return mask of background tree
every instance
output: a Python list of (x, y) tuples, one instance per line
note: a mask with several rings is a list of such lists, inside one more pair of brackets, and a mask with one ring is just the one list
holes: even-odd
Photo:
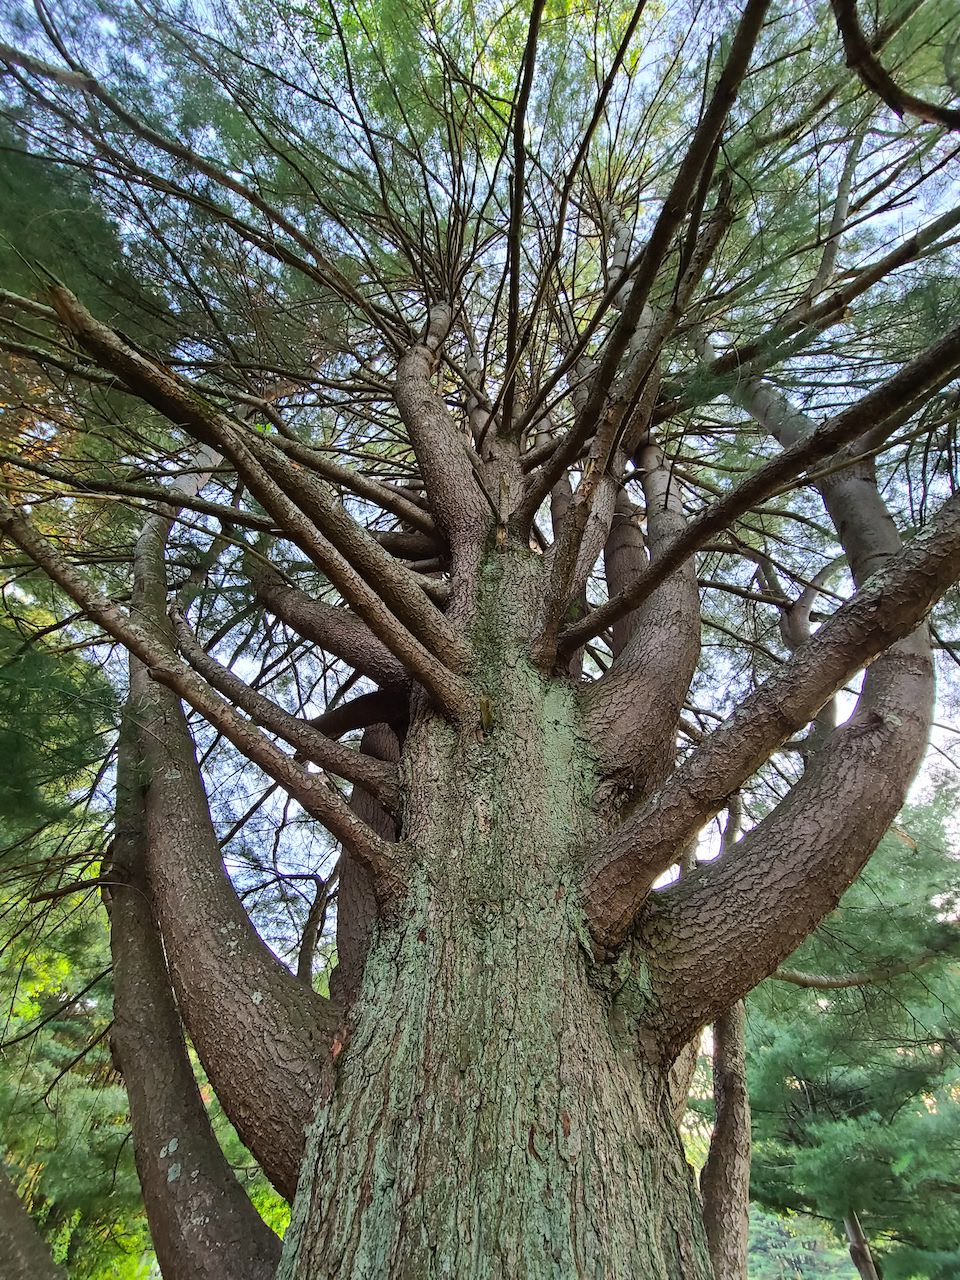
[(909, 808), (895, 831), (885, 839), (867, 871), (782, 973), (792, 980), (764, 982), (749, 1001), (748, 1036), (754, 1140), (753, 1194), (766, 1207), (811, 1212), (835, 1222), (841, 1235), (865, 1237), (883, 1276), (946, 1278), (957, 1272), (960, 1138), (956, 1101), (958, 1082), (956, 1026), (959, 868), (943, 824), (955, 813), (955, 791), (950, 787), (930, 806)]
[[(16, 563), (33, 562), (66, 596), (63, 636), (110, 658), (126, 696), (108, 889), (115, 996), (113, 1043), (128, 1086), (138, 1169), (164, 1275), (273, 1275), (278, 1247), (225, 1158), (196, 1087), (181, 1020), (228, 1118), (280, 1193), (297, 1196), (277, 1275), (732, 1275), (743, 1266), (729, 1179), (717, 1179), (708, 1240), (676, 1127), (674, 1061), (706, 1022), (738, 1026), (737, 1004), (817, 926), (870, 857), (921, 762), (933, 711), (933, 650), (925, 616), (960, 576), (960, 501), (952, 491), (959, 358), (950, 126), (893, 117), (846, 63), (828, 11), (803, 16), (752, 0), (737, 8), (471, 10), (446, 5), (235, 8), (66, 5), (12, 13), (1, 49), (9, 123), (27, 152), (77, 171), (121, 238), (152, 325), (137, 334), (34, 264), (35, 286), (0, 294), (11, 389), (2, 525)], [(938, 104), (958, 24), (915, 2), (885, 9), (865, 39), (901, 89)], [(312, 982), (319, 936), (336, 887), (337, 961), (327, 996)], [(723, 814), (722, 856), (695, 867), (690, 850)], [(851, 681), (855, 711), (838, 725), (832, 700)]]

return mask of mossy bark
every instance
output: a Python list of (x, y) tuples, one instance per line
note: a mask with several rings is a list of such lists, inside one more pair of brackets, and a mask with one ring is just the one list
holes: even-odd
[(646, 1059), (642, 1047), (643, 981), (623, 981), (595, 966), (574, 894), (578, 850), (596, 823), (594, 768), (579, 735), (575, 688), (532, 669), (520, 641), (532, 604), (534, 582), (522, 559), (506, 556), (488, 565), (475, 640), (481, 663), (477, 676), (489, 702), (488, 722), (456, 729), (431, 712), (415, 717), (406, 742), (403, 837), (414, 854), (412, 884), (398, 919), (377, 926), (347, 1032), (311, 1135), (279, 1275), (284, 1280), (454, 1277), (628, 1277), (645, 1280), (706, 1280), (710, 1273), (697, 1193), (672, 1116), (666, 1066)]

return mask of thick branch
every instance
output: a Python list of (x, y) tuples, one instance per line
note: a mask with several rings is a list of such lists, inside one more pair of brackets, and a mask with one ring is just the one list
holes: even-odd
[(922, 122), (938, 125), (951, 130), (960, 131), (960, 110), (927, 102), (900, 88), (876, 57), (860, 26), (855, 0), (830, 0), (842, 40), (847, 63), (858, 75), (866, 87), (872, 90), (900, 117), (908, 114), (918, 117)]
[(832, 734), (787, 796), (723, 858), (702, 867), (679, 886), (649, 900), (639, 931), (649, 954), (651, 987), (657, 1011), (653, 1018), (665, 1046), (679, 1044), (697, 1026), (716, 1017), (771, 973), (834, 907), (865, 864), (900, 807), (925, 750), (932, 714), (933, 683), (930, 656), (896, 650), (882, 656), (868, 671), (855, 715)]
[[(339, 1021), (338, 1009), (302, 986), (258, 937), (226, 874), (188, 728), (175, 695), (151, 681), (142, 667), (136, 668), (132, 689), (140, 746), (148, 772), (146, 799), (149, 876), (179, 1005), (194, 1044), (227, 1115), (278, 1189), (290, 1198), (295, 1188), (305, 1127), (315, 1101), (320, 1068)], [(272, 1081), (269, 1091), (262, 1088), (266, 1077)]]
[(440, 304), (432, 310), (426, 340), (407, 351), (398, 364), (394, 393), (397, 405), (413, 446), (436, 522), (449, 541), (455, 559), (462, 550), (482, 545), (491, 515), (473, 475), (465, 432), (458, 428), (432, 383), (440, 348), (449, 326), (449, 309)]
[[(339, 1001), (349, 1005), (358, 992), (370, 943), (380, 914), (369, 872), (345, 850), (340, 859), (337, 907), (337, 966), (331, 978), (331, 991)], [(356, 815), (385, 841), (395, 841), (398, 833), (395, 819), (365, 788), (355, 785), (349, 802)], [(361, 744), (363, 751), (395, 765), (400, 756), (400, 741), (396, 732), (386, 723), (375, 723), (365, 730)]]
[(17, 1194), (4, 1165), (0, 1159), (0, 1273), (8, 1280), (65, 1280), (64, 1272), (54, 1262), (49, 1249)]
[(739, 1002), (717, 1020), (713, 1029), (713, 1085), (715, 1120), (707, 1160), (700, 1177), (704, 1208), (704, 1223), (716, 1280), (747, 1280), (747, 1260), (751, 1150), (751, 1128), (749, 1096), (747, 1089), (743, 1003)]
[(245, 565), (258, 598), (267, 608), (300, 636), (315, 643), (356, 670), (384, 687), (403, 688), (409, 685), (409, 678), (403, 666), (375, 636), (361, 619), (347, 609), (315, 600), (298, 588), (289, 586), (279, 573), (257, 558), (249, 557)]
[[(673, 764), (677, 721), (697, 665), (700, 649), (700, 600), (694, 564), (691, 559), (669, 579), (631, 616), (629, 637), (618, 650), (607, 673), (586, 688), (583, 695), (585, 728), (598, 753), (601, 769), (639, 787), (641, 796), (663, 781)], [(676, 537), (681, 536), (685, 523), (680, 502), (679, 489), (659, 448), (650, 444), (637, 457), (647, 504), (647, 528), (651, 559), (654, 563)], [(618, 589), (618, 573), (642, 570), (647, 563), (640, 544), (638, 531), (624, 511), (605, 557), (614, 576), (607, 581), (612, 591)]]
[(807, 642), (686, 760), (663, 787), (627, 823), (602, 843), (589, 860), (584, 879), (584, 900), (594, 934), (602, 946), (617, 946), (623, 939), (656, 877), (667, 869), (684, 843), (707, 821), (778, 746), (806, 725), (820, 706), (856, 672), (915, 629), (935, 601), (960, 577), (960, 496), (948, 499), (930, 522)]
[(222, 1280), (224, 1255), (231, 1258), (230, 1274), (238, 1280), (269, 1280), (275, 1273), (281, 1242), (261, 1220), (221, 1150), (196, 1083), (169, 980), (163, 949), (151, 908), (146, 879), (146, 822), (136, 735), (128, 715), (121, 737), (118, 759), (115, 833), (110, 856), (110, 891), (108, 903), (114, 976), (114, 1018), (111, 1044), (127, 1088), (137, 1166), (153, 1243), (164, 1280)]

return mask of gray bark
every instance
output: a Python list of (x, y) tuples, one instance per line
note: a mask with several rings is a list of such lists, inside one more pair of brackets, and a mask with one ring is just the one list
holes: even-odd
[(7, 1280), (65, 1280), (65, 1272), (54, 1263), (48, 1248), (18, 1196), (4, 1165), (0, 1161), (0, 1274)]
[(704, 1220), (715, 1280), (747, 1280), (747, 1265), (751, 1148), (750, 1107), (746, 1076), (743, 1002), (738, 1002), (714, 1023), (713, 1085), (715, 1109), (715, 1121), (707, 1161), (701, 1173), (701, 1188), (704, 1205)]
[(131, 724), (122, 734), (118, 765), (116, 825), (110, 864), (110, 919), (114, 977), (114, 1017), (112, 1045), (128, 1093), (136, 1161), (153, 1244), (164, 1280), (271, 1280), (281, 1251), (278, 1237), (262, 1222), (219, 1147), (194, 1077), (170, 983), (160, 937), (151, 909), (146, 874), (147, 835), (138, 754)]

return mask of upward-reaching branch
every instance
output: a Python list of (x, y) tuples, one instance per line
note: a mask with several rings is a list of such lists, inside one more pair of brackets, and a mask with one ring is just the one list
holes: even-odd
[(503, 424), (501, 434), (508, 438), (512, 437), (515, 398), (517, 353), (521, 319), (520, 307), (522, 253), (522, 225), (526, 191), (525, 177), (526, 149), (525, 133), (527, 108), (533, 82), (540, 25), (546, 0), (532, 0), (526, 44), (521, 63), (521, 81), (513, 112), (513, 163), (510, 187), (510, 213), (507, 245), (508, 297), (505, 365), (506, 371), (501, 410)]
[(916, 628), (934, 602), (960, 577), (960, 496), (948, 499), (930, 522), (803, 646), (696, 749), (654, 796), (593, 852), (586, 866), (583, 896), (594, 935), (604, 948), (616, 947), (624, 940), (654, 881), (676, 859), (681, 848), (783, 741), (807, 724), (819, 707), (854, 673)]
[[(264, 445), (245, 440), (238, 425), (212, 409), (188, 386), (156, 362), (147, 359), (89, 313), (69, 291), (58, 287), (51, 291), (60, 320), (90, 353), (119, 375), (134, 392), (203, 444), (211, 445), (231, 461), (259, 501), (325, 573), (376, 634), (451, 716), (462, 714), (471, 702), (469, 686), (439, 661), (422, 640), (392, 613), (381, 597), (338, 547), (322, 534), (266, 471), (256, 455)], [(431, 632), (435, 623), (446, 636), (445, 622), (411, 577), (409, 604)], [(372, 539), (360, 551), (353, 547), (355, 558), (364, 553), (377, 557)], [(336, 527), (343, 533), (349, 521), (346, 515), (336, 517)], [(351, 537), (360, 538), (363, 532), (354, 524)], [(398, 581), (394, 601), (402, 595)], [(390, 571), (395, 574), (404, 572), (395, 566)], [(414, 622), (413, 613), (407, 612), (408, 621)]]
[(692, 521), (659, 560), (650, 564), (632, 585), (560, 634), (561, 652), (568, 652), (589, 640), (639, 604), (693, 553), (738, 517), (789, 482), (795, 481), (810, 464), (829, 456), (867, 430), (874, 430), (916, 405), (921, 397), (951, 380), (960, 364), (960, 325), (887, 380), (811, 434), (761, 466), (744, 481)]
[(144, 782), (133, 719), (128, 707), (118, 751), (115, 833), (110, 852), (108, 905), (114, 978), (114, 1018), (111, 1044), (127, 1089), (137, 1166), (155, 1252), (163, 1275), (171, 1280), (217, 1280), (222, 1276), (221, 1253), (229, 1251), (236, 1280), (269, 1280), (275, 1273), (281, 1242), (262, 1221), (221, 1150), (195, 1080), (171, 987), (163, 947), (153, 915), (147, 876), (147, 832), (143, 790)]

